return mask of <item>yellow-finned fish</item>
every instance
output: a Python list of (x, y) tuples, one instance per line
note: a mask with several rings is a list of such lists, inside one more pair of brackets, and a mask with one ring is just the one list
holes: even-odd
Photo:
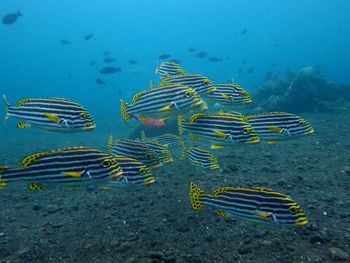
[(209, 169), (213, 170), (215, 169), (219, 169), (219, 165), (216, 156), (207, 150), (200, 147), (192, 147), (186, 148), (183, 144), (182, 148), (181, 159), (187, 159), (193, 164), (197, 166), (199, 166), (205, 169)]

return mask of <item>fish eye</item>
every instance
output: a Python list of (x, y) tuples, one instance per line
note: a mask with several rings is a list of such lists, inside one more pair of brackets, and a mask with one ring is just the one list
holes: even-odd
[(253, 128), (249, 127), (245, 127), (243, 130), (244, 135), (245, 134), (248, 134), (253, 132)]
[(102, 162), (102, 165), (105, 167), (110, 167), (112, 163), (111, 160), (107, 160), (109, 159), (105, 160)]
[(152, 158), (152, 154), (150, 153), (146, 153), (145, 157), (148, 159), (151, 159)]
[(299, 206), (292, 206), (289, 208), (289, 212), (293, 214), (297, 214), (299, 212), (300, 208)]
[(188, 90), (185, 92), (185, 96), (188, 97), (190, 97), (194, 95), (194, 91), (192, 90)]
[(306, 126), (307, 124), (308, 123), (304, 120), (299, 120), (299, 122), (298, 123), (302, 126)]
[(142, 174), (146, 174), (146, 172), (147, 172), (145, 167), (141, 167), (139, 170), (140, 173)]
[(80, 118), (83, 119), (87, 119), (88, 118), (88, 114), (85, 112), (81, 112), (80, 114)]

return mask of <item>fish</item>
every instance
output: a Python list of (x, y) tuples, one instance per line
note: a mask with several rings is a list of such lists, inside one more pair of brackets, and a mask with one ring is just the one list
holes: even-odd
[(90, 34), (86, 34), (84, 37), (84, 40), (89, 40), (95, 35), (91, 33)]
[(197, 53), (196, 56), (196, 57), (200, 58), (204, 58), (208, 56), (208, 55), (205, 51), (201, 51)]
[(181, 159), (182, 160), (187, 159), (193, 164), (197, 166), (199, 166), (205, 169), (216, 170), (214, 169), (219, 169), (219, 165), (216, 156), (207, 150), (200, 147), (191, 147), (187, 148), (183, 145), (182, 144)]
[(106, 85), (106, 82), (99, 78), (96, 78), (95, 82), (97, 83), (95, 84), (102, 85)]
[(181, 74), (183, 75), (178, 75), (171, 77), (165, 78), (160, 81), (158, 85), (158, 87), (160, 87), (171, 84), (179, 84), (187, 86), (191, 88), (200, 94), (204, 94), (208, 93), (213, 92), (217, 89), (216, 88), (213, 82), (206, 77), (198, 74)]
[(196, 141), (200, 138), (204, 139), (212, 143), (211, 148), (223, 148), (227, 145), (238, 144), (251, 144), (259, 142), (259, 138), (256, 132), (251, 125), (242, 118), (238, 117), (233, 114), (221, 111), (216, 113), (196, 113), (190, 116), (189, 122), (186, 122), (184, 118), (180, 115), (178, 117), (178, 124), (179, 134), (182, 135), (185, 131), (189, 133), (192, 140)]
[(60, 43), (63, 45), (71, 45), (72, 43), (72, 42), (66, 39), (61, 39)]
[(23, 16), (21, 12), (19, 11), (15, 12), (17, 13), (10, 13), (4, 16), (3, 15), (2, 22), (3, 24), (8, 25), (15, 23), (20, 16)]
[(188, 48), (188, 52), (194, 52), (198, 50), (195, 48)]
[(247, 73), (254, 73), (256, 71), (252, 68), (249, 68), (247, 71)]
[(178, 135), (167, 133), (151, 138), (147, 138), (145, 132), (143, 131), (141, 131), (141, 138), (142, 140), (146, 140), (146, 139), (154, 141), (160, 144), (165, 146), (170, 147), (174, 145), (182, 145), (183, 143), (183, 141)]
[(301, 117), (290, 113), (284, 112), (268, 112), (264, 113), (249, 115), (245, 116), (244, 118), (256, 131), (261, 140), (263, 140), (270, 144), (273, 144), (281, 140), (290, 139), (313, 134), (314, 130), (312, 126), (308, 121)]
[(199, 107), (204, 105), (204, 102), (196, 91), (190, 87), (179, 84), (170, 84), (157, 88), (150, 87), (151, 89), (140, 91), (133, 96), (131, 104), (127, 104), (122, 100), (120, 100), (120, 113), (123, 119), (127, 121), (131, 118), (135, 118), (140, 121), (141, 121), (148, 117), (159, 117), (166, 118), (174, 114)]
[(225, 83), (219, 83), (215, 84), (216, 89), (214, 92), (210, 93), (207, 94), (207, 98), (211, 101), (216, 102), (223, 105), (244, 104), (252, 103), (251, 102), (251, 96), (248, 91), (239, 85), (233, 82), (229, 82)]
[(168, 147), (168, 146), (161, 144), (153, 140), (149, 139), (144, 139), (140, 141), (156, 152), (158, 158), (161, 162), (163, 164), (168, 164), (172, 162), (173, 162), (173, 157), (172, 159), (171, 153)]
[(172, 61), (163, 61), (165, 62), (161, 62), (156, 68), (155, 73), (159, 74), (161, 78), (166, 78), (184, 74), (185, 72), (183, 68), (178, 64)]
[(41, 188), (41, 184), (75, 185), (83, 183), (104, 182), (104, 179), (108, 180), (112, 178), (119, 178), (122, 174), (122, 170), (118, 165), (114, 157), (98, 150), (82, 146), (59, 149), (45, 152), (40, 152), (32, 154), (23, 158), (18, 168), (9, 168), (2, 165), (0, 169), (0, 176), (3, 187), (16, 181), (23, 181), (31, 183), (28, 186), (30, 190), (36, 190), (32, 188), (38, 187)]
[(73, 78), (71, 74), (69, 72), (68, 77), (70, 79), (72, 79)]
[(214, 208), (219, 216), (230, 218), (239, 219), (250, 222), (284, 225), (305, 225), (308, 221), (307, 217), (304, 211), (297, 202), (287, 195), (273, 190), (269, 188), (261, 187), (242, 187), (228, 186), (215, 189), (212, 194), (206, 194), (202, 189), (192, 182), (190, 182), (190, 201), (192, 208), (196, 211), (198, 211), (205, 206), (208, 206)]
[(108, 56), (112, 54), (112, 52), (108, 51), (103, 51), (102, 54), (104, 56)]
[(214, 62), (220, 62), (223, 60), (221, 58), (215, 57), (212, 57), (208, 58), (209, 61)]
[(107, 57), (104, 59), (105, 64), (106, 63), (111, 63), (116, 61), (116, 59), (115, 58)]
[(129, 62), (131, 64), (138, 64), (138, 61), (136, 60), (130, 59)]
[(12, 117), (16, 118), (20, 120), (17, 125), (18, 128), (24, 128), (35, 127), (47, 130), (61, 132), (70, 132), (91, 131), (96, 127), (93, 118), (88, 111), (79, 104), (71, 100), (64, 98), (25, 98), (18, 101), (15, 106), (11, 106), (4, 94), (3, 98), (6, 108), (5, 119)]
[(171, 55), (169, 54), (162, 54), (157, 58), (162, 59), (167, 59), (171, 57)]
[(151, 118), (146, 118), (142, 120), (143, 125), (147, 126), (145, 127), (154, 128), (163, 128), (165, 127), (165, 123), (163, 118), (157, 118), (149, 117)]
[(93, 66), (97, 64), (99, 62), (92, 60), (89, 62), (90, 67), (91, 66)]
[(163, 166), (156, 152), (142, 142), (137, 140), (125, 139), (118, 139), (114, 141), (111, 135), (108, 140), (108, 151), (111, 155), (115, 156), (120, 155), (125, 156), (136, 159), (144, 164), (148, 167), (154, 169)]
[(246, 35), (247, 33), (247, 29), (243, 29), (240, 33), (240, 35)]
[(116, 163), (121, 169), (121, 174), (118, 176), (111, 177), (111, 179), (106, 182), (102, 187), (103, 188), (107, 187), (107, 188), (116, 186), (131, 185), (137, 185), (141, 184), (148, 185), (154, 183), (155, 179), (150, 169), (144, 164), (136, 159), (125, 156), (113, 156), (113, 159)]
[(112, 67), (104, 67), (98, 71), (102, 74), (112, 74), (117, 72), (121, 72), (121, 67), (116, 67), (118, 68)]

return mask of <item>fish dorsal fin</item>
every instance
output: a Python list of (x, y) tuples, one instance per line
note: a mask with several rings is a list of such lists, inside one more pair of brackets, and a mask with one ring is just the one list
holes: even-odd
[(142, 130), (141, 133), (141, 140), (146, 140), (147, 138), (144, 130)]
[(19, 107), (26, 103), (27, 102), (33, 100), (30, 98), (24, 98), (20, 100), (16, 103), (16, 105), (14, 106)]
[(200, 113), (196, 113), (192, 115), (189, 120), (190, 123), (194, 123), (199, 117), (204, 116), (207, 114)]
[(272, 189), (267, 187), (253, 186), (248, 188), (259, 191), (270, 192), (276, 192)]
[(225, 116), (238, 118), (242, 118), (243, 116), (243, 114), (238, 112), (230, 113), (232, 112), (226, 112), (222, 110), (220, 110), (220, 111), (214, 114), (215, 115)]
[(141, 95), (142, 95), (147, 92), (147, 90), (143, 90), (135, 94), (134, 95), (132, 98), (132, 103), (135, 103)]
[(32, 154), (27, 156), (22, 159), (21, 164), (20, 162), (21, 167), (28, 167), (34, 163), (36, 161), (45, 156), (46, 156), (60, 152), (69, 151), (77, 149), (88, 149), (87, 147), (83, 146), (78, 146), (76, 147), (64, 148), (46, 152), (41, 152)]
[(220, 187), (222, 188), (218, 188), (214, 190), (212, 194), (213, 196), (217, 196), (225, 192), (235, 189), (234, 187)]
[(113, 145), (113, 136), (111, 136), (113, 135), (109, 136), (107, 144), (108, 152), (111, 153), (111, 149)]

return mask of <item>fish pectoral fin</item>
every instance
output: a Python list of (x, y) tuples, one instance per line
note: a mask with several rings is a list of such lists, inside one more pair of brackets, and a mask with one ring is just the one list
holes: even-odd
[(17, 128), (23, 129), (28, 128), (32, 127), (31, 126), (25, 122), (23, 121), (19, 121), (17, 124)]
[(82, 177), (84, 175), (84, 171), (69, 171), (65, 172), (63, 172), (61, 173), (72, 177)]
[(162, 111), (166, 111), (171, 109), (173, 105), (172, 103), (169, 104), (159, 109), (158, 108), (158, 112)]
[(228, 134), (229, 136), (229, 133), (225, 133), (221, 131), (217, 130), (213, 130), (213, 132), (214, 132), (216, 136), (223, 138), (227, 136)]
[(268, 144), (272, 145), (273, 144), (277, 144), (278, 142), (274, 140), (268, 140), (267, 143)]
[(281, 132), (283, 129), (277, 126), (267, 126), (267, 127), (271, 132), (276, 133), (281, 133)]
[(0, 179), (0, 190), (4, 189), (8, 184), (8, 182), (7, 184), (1, 176)]
[(28, 190), (32, 191), (39, 190), (44, 190), (46, 187), (39, 183), (29, 183), (27, 186)]
[(219, 216), (223, 217), (227, 217), (230, 215), (228, 213), (222, 210), (218, 210), (217, 212), (216, 210), (216, 214)]
[(224, 93), (219, 94), (225, 99), (230, 99), (231, 97), (231, 96)]
[(50, 113), (44, 113), (44, 114), (47, 118), (49, 120), (52, 122), (57, 123), (59, 123), (61, 119), (60, 117), (54, 114)]
[(103, 185), (99, 187), (100, 189), (107, 190), (111, 190), (112, 188), (112, 186), (108, 185)]
[(210, 147), (212, 149), (217, 149), (226, 148), (222, 145), (212, 144)]

